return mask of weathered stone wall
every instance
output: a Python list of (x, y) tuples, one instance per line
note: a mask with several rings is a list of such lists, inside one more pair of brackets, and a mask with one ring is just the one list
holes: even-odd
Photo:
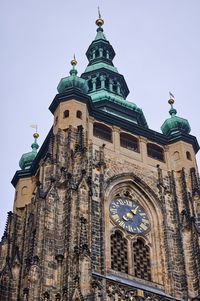
[[(27, 181), (23, 186), (31, 185), (30, 196), (21, 202), (18, 194), (13, 213), (9, 213), (4, 235), (0, 245), (0, 300), (34, 300), (138, 300), (174, 300), (162, 295), (159, 291), (186, 300), (190, 300), (200, 294), (200, 268), (198, 214), (200, 215), (200, 187), (193, 153), (192, 162), (185, 161), (183, 147), (188, 148), (188, 145), (177, 145), (173, 147), (165, 148), (165, 162), (160, 162), (147, 156), (146, 147), (147, 140), (142, 137), (138, 137), (140, 144), (140, 152), (138, 153), (121, 147), (119, 141), (120, 128), (114, 127), (114, 138), (112, 143), (103, 140), (93, 136), (92, 128), (94, 120), (90, 118), (87, 123), (87, 112), (85, 112), (83, 124), (77, 124), (77, 127), (67, 126), (62, 122), (62, 131), (57, 122), (49, 142), (48, 151), (41, 161), (35, 178)], [(151, 229), (148, 233), (140, 235), (150, 249), (152, 281), (137, 279), (134, 275), (132, 256), (132, 245), (137, 238), (137, 234), (131, 234), (119, 228), (128, 241), (129, 263), (129, 274), (122, 273), (111, 270), (110, 249), (110, 235), (119, 227), (110, 220), (109, 209), (110, 202), (117, 194), (136, 197), (148, 214), (151, 224)], [(128, 281), (134, 281), (132, 286), (106, 279), (107, 275), (112, 275)], [(135, 280), (140, 285), (152, 286), (158, 289), (156, 294), (133, 286)], [(179, 162), (172, 172), (172, 156), (180, 148)], [(58, 114), (59, 119), (62, 115), (62, 109)], [(94, 277), (94, 273), (102, 276)]]

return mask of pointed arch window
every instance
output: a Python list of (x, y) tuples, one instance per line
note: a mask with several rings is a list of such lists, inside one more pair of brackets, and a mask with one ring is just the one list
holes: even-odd
[(111, 268), (116, 271), (127, 273), (128, 273), (128, 258), (127, 241), (126, 239), (122, 237), (122, 235), (119, 231), (115, 231), (115, 233), (111, 235)]
[(142, 239), (137, 239), (137, 241), (133, 243), (133, 248), (134, 266), (134, 273), (136, 277), (146, 280), (151, 281), (151, 275), (150, 256), (150, 250), (148, 246), (146, 245), (145, 244)]
[(162, 147), (161, 149), (161, 147), (157, 145), (152, 143), (148, 143), (147, 146), (147, 152), (148, 156), (154, 159), (159, 160), (163, 162), (164, 162), (164, 151)]

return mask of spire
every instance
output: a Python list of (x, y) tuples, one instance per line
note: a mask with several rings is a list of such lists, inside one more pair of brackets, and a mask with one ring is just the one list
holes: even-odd
[[(113, 64), (113, 60), (115, 56), (115, 52), (112, 46), (105, 36), (102, 27), (104, 23), (99, 8), (98, 11), (98, 18), (95, 22), (97, 26), (97, 33), (95, 38), (90, 45), (86, 53), (89, 62), (84, 73), (80, 76), (87, 81), (88, 89), (88, 93), (91, 98), (93, 103), (98, 103), (98, 108), (124, 119), (132, 120), (132, 122), (144, 127), (148, 127), (147, 123), (143, 114), (142, 110), (133, 103), (126, 100), (129, 93), (129, 90), (123, 75), (120, 74), (117, 69)], [(131, 117), (123, 113), (124, 108), (121, 107), (125, 107), (130, 110)]]
[[(100, 11), (98, 7), (98, 18), (95, 22), (97, 26), (97, 33), (95, 38), (90, 45), (86, 53), (86, 55), (89, 61), (88, 65), (85, 72), (80, 76), (84, 78), (88, 81), (89, 89), (89, 94), (95, 92), (96, 89), (100, 89), (106, 91), (113, 92), (113, 96), (114, 95), (119, 98), (125, 99), (129, 93), (128, 88), (123, 76), (119, 74), (117, 68), (113, 65), (113, 60), (115, 56), (115, 52), (112, 46), (106, 38), (103, 32), (103, 27), (104, 21), (101, 16)], [(96, 77), (96, 83), (94, 82)]]
[(79, 89), (80, 90), (84, 93), (88, 93), (88, 89), (87, 84), (85, 80), (77, 76), (78, 72), (76, 69), (77, 61), (74, 53), (74, 56), (72, 60), (71, 61), (72, 68), (69, 73), (70, 73), (70, 76), (66, 77), (61, 79), (57, 89), (59, 93), (66, 93), (67, 90), (73, 88)]
[(171, 116), (170, 118), (166, 119), (162, 126), (161, 127), (163, 134), (168, 135), (166, 136), (173, 135), (179, 133), (185, 133), (189, 134), (191, 130), (188, 120), (177, 116), (177, 110), (174, 108), (175, 98), (171, 92), (169, 92), (169, 97), (168, 102), (171, 107), (169, 111), (169, 113)]
[(97, 30), (97, 34), (96, 35), (95, 40), (97, 40), (101, 39), (106, 40), (106, 38), (104, 34), (103, 35), (103, 30), (102, 26), (104, 25), (104, 20), (102, 19), (99, 7), (98, 8), (98, 18), (95, 23), (96, 23), (97, 27), (98, 26)]
[(19, 165), (22, 170), (29, 169), (31, 166), (37, 154), (37, 150), (39, 147), (39, 146), (37, 142), (38, 137), (39, 139), (39, 134), (37, 133), (37, 129), (36, 127), (36, 131), (33, 135), (34, 139), (34, 141), (31, 146), (32, 150), (33, 151), (23, 154), (19, 162)]

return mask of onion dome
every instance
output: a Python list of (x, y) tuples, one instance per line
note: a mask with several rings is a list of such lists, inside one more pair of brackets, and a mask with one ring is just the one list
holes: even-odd
[(37, 154), (37, 150), (39, 147), (38, 142), (37, 144), (37, 140), (39, 136), (38, 132), (33, 134), (34, 140), (34, 141), (31, 146), (32, 150), (33, 151), (23, 154), (19, 162), (19, 165), (22, 170), (26, 170), (30, 168)]
[(77, 62), (74, 55), (74, 59), (71, 62), (72, 68), (69, 73), (70, 73), (70, 76), (66, 77), (61, 79), (57, 89), (59, 93), (63, 93), (72, 88), (76, 88), (80, 90), (85, 93), (89, 92), (88, 91), (88, 88), (86, 80), (77, 76), (77, 71), (75, 68)]
[(174, 102), (174, 98), (171, 97), (171, 94), (168, 102), (171, 106), (169, 113), (171, 116), (170, 118), (166, 119), (162, 126), (161, 127), (162, 133), (168, 136), (173, 135), (177, 133), (184, 133), (189, 134), (191, 130), (188, 120), (180, 117), (176, 116), (177, 112), (175, 108), (173, 106)]

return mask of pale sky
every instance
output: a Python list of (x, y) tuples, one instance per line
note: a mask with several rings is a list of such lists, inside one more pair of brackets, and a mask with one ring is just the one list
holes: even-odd
[[(31, 124), (37, 123), (40, 136), (38, 143), (42, 144), (53, 122), (52, 116), (48, 108), (57, 92), (56, 88), (61, 78), (67, 76), (71, 67), (69, 63), (75, 52), (78, 62), (77, 68), (80, 76), (87, 64), (86, 51), (96, 34), (97, 7), (100, 6), (102, 16), (105, 21), (104, 32), (117, 53), (113, 63), (124, 76), (130, 91), (128, 98), (142, 108), (150, 128), (159, 131), (162, 124), (169, 115), (168, 92), (175, 94), (177, 115), (188, 119), (192, 129), (191, 134), (198, 138), (200, 134), (199, 120), (200, 116), (199, 100), (200, 74), (200, 0), (84, 0), (71, 1), (63, 0), (0, 0), (0, 17), (1, 47), (0, 64), (1, 68), (0, 81), (1, 112), (2, 116), (0, 120), (1, 132), (1, 151), (0, 200), (1, 204), (0, 219), (0, 237), (3, 232), (5, 224), (7, 211), (12, 210), (14, 195), (14, 190), (10, 182), (15, 172), (19, 168), (18, 163), (22, 154), (31, 150), (30, 146), (33, 140)], [(200, 154), (196, 156), (200, 164)]]

